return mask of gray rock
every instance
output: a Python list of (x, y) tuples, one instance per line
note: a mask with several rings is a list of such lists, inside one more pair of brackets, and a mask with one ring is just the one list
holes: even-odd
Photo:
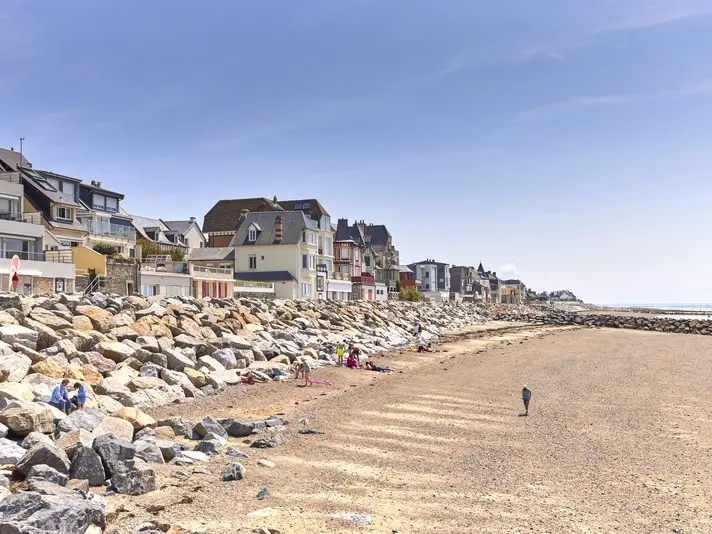
[(65, 487), (40, 478), (34, 478), (32, 479), (28, 479), (28, 491), (36, 492), (42, 495), (50, 495), (68, 497), (74, 496), (74, 490)]
[(25, 455), (15, 467), (14, 473), (23, 477), (26, 477), (32, 467), (36, 465), (47, 465), (66, 475), (69, 472), (70, 462), (65, 452), (54, 445), (39, 444), (28, 450)]
[(143, 349), (153, 353), (159, 352), (160, 350), (159, 344), (156, 338), (151, 336), (140, 336), (136, 339), (136, 343)]
[(102, 461), (98, 453), (90, 447), (80, 446), (75, 452), (71, 463), (69, 475), (71, 479), (87, 480), (90, 486), (99, 486), (103, 484), (107, 477)]
[(58, 430), (61, 432), (69, 432), (73, 430), (81, 428), (89, 432), (91, 432), (99, 425), (106, 415), (102, 410), (89, 408), (84, 409), (73, 412), (58, 424)]
[(185, 436), (188, 432), (189, 429), (192, 433), (195, 424), (184, 420), (179, 417), (170, 417), (167, 419), (162, 419), (156, 422), (156, 426), (167, 426), (172, 428), (176, 436)]
[(93, 525), (103, 529), (106, 525), (106, 502), (98, 499), (89, 499), (80, 494), (72, 494), (71, 496), (43, 495), (36, 492), (18, 492), (7, 497), (0, 502), (0, 516), (3, 520), (0, 529), (1, 534), (41, 534), (45, 533), (64, 534), (77, 534), (86, 532), (89, 527)]
[(209, 456), (216, 455), (220, 454), (225, 444), (224, 440), (217, 439), (213, 438), (205, 438), (198, 443), (194, 448), (193, 451), (201, 452)]
[(130, 463), (134, 458), (135, 454), (135, 448), (131, 443), (112, 434), (106, 434), (95, 438), (93, 448), (98, 454), (101, 460), (107, 475), (113, 478), (116, 474), (127, 471)]
[(63, 434), (53, 443), (58, 447), (64, 450), (70, 460), (72, 459), (77, 449), (81, 447), (87, 447), (91, 448), (95, 437), (89, 432), (83, 428), (79, 428)]
[(50, 445), (54, 445), (54, 443), (50, 437), (42, 433), (38, 432), (31, 432), (22, 440), (21, 445), (24, 449), (28, 450), (34, 446), (41, 444)]
[(176, 443), (170, 441), (164, 440), (156, 440), (155, 444), (160, 450), (162, 455), (165, 462), (169, 462), (176, 457), (181, 455), (181, 447)]
[(140, 376), (144, 377), (159, 378), (161, 369), (158, 365), (152, 363), (148, 363), (143, 365), (139, 370)]
[(268, 438), (258, 439), (251, 443), (250, 447), (255, 448), (274, 448), (282, 444), (283, 440), (282, 435), (277, 434)]
[(162, 368), (168, 368), (168, 359), (166, 355), (162, 353), (152, 353), (150, 358), (150, 362)]
[(37, 344), (39, 337), (38, 331), (19, 325), (8, 325), (0, 327), (0, 340), (8, 344), (18, 343), (35, 350), (37, 349)]
[(156, 437), (156, 433), (154, 429), (149, 427), (147, 427), (135, 433), (134, 437), (134, 441), (144, 440), (151, 441), (155, 441)]
[(4, 438), (0, 438), (0, 465), (15, 465), (22, 459), (27, 452), (26, 450), (11, 440)]
[(47, 465), (33, 465), (30, 469), (27, 475), (27, 480), (35, 479), (39, 479), (62, 486), (65, 486), (68, 480), (67, 475), (59, 472), (55, 469)]
[(136, 459), (131, 469), (119, 473), (112, 477), (111, 482), (112, 486), (119, 493), (130, 495), (141, 495), (147, 493), (156, 489), (156, 479), (154, 469), (141, 459)]
[(243, 465), (239, 463), (235, 462), (230, 464), (222, 471), (221, 476), (221, 480), (224, 482), (243, 480), (245, 473), (245, 469)]
[(181, 351), (177, 349), (170, 349), (163, 352), (167, 358), (167, 366), (169, 370), (182, 372), (186, 367), (191, 368), (195, 368), (196, 364), (192, 359), (187, 356)]
[(233, 419), (223, 419), (219, 421), (230, 437), (240, 438), (250, 436), (255, 430), (255, 424), (251, 422), (244, 422), (236, 421)]
[(157, 444), (155, 440), (138, 440), (133, 443), (136, 451), (135, 456), (149, 463), (157, 463), (161, 464), (165, 463), (162, 450)]
[(226, 431), (220, 423), (212, 417), (208, 416), (203, 419), (202, 421), (197, 423), (194, 428), (194, 432), (201, 438), (205, 438), (210, 433), (214, 434), (223, 438), (227, 438), (228, 435)]
[(225, 348), (214, 351), (211, 356), (227, 369), (232, 369), (236, 368), (237, 364), (237, 360), (235, 354), (233, 350), (229, 348)]
[(0, 424), (0, 438), (4, 438), (7, 437), (9, 430), (9, 428), (3, 424), (1, 422)]

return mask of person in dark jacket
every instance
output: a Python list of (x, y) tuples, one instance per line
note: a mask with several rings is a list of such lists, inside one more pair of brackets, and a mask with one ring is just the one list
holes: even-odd
[(529, 386), (524, 385), (522, 391), (522, 396), (523, 402), (525, 409), (525, 413), (523, 415), (528, 416), (529, 405), (531, 397), (531, 390), (527, 387)]

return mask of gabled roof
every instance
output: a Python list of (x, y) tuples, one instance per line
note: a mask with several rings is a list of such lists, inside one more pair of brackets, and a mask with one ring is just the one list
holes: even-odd
[(118, 200), (122, 200), (126, 197), (123, 194), (109, 190), (94, 184), (90, 183), (84, 183), (80, 183), (80, 188), (88, 189), (99, 194), (114, 197), (120, 199)]
[(334, 237), (334, 242), (352, 242), (361, 247), (365, 247), (365, 241), (364, 236), (358, 224), (348, 225), (348, 219), (338, 219), (337, 228)]
[(486, 273), (485, 269), (483, 267), (482, 262), (480, 262), (477, 271), (478, 273), (484, 276)]
[(385, 247), (388, 243), (388, 238), (392, 236), (387, 229), (385, 225), (374, 225), (370, 224), (364, 227), (366, 236), (368, 237), (372, 245), (379, 247)]
[[(143, 238), (149, 241), (170, 245), (183, 245), (180, 243), (175, 243), (167, 239), (164, 234), (166, 232), (170, 232), (169, 228), (159, 219), (153, 219), (134, 215), (130, 215), (133, 225), (140, 235)], [(159, 233), (156, 239), (149, 237), (147, 233), (149, 231), (158, 231)]]
[(415, 272), (406, 265), (400, 265), (399, 267), (398, 265), (399, 271), (400, 272), (408, 273), (412, 273)]
[[(298, 244), (302, 239), (302, 234), (305, 229), (317, 230), (316, 222), (311, 220), (301, 211), (273, 211), (269, 212), (249, 212), (244, 220), (239, 221), (235, 235), (230, 246), (240, 246), (284, 244)], [(282, 218), (282, 241), (276, 242), (275, 222), (278, 216)], [(248, 229), (254, 225), (258, 228), (256, 242), (248, 241)]]
[(234, 277), (236, 280), (247, 281), (293, 281), (297, 279), (292, 274), (287, 271), (267, 271), (263, 272), (251, 271), (246, 272), (235, 272)]
[(235, 256), (235, 249), (230, 247), (208, 247), (204, 248), (195, 248), (190, 250), (187, 255), (186, 261), (219, 261), (234, 260)]
[(283, 208), (277, 204), (272, 200), (262, 197), (256, 197), (256, 198), (221, 200), (217, 202), (205, 216), (202, 230), (204, 233), (219, 232), (235, 232), (240, 217), (241, 211), (246, 209), (252, 212), (277, 211), (283, 211)]
[(168, 227), (171, 232), (175, 232), (181, 235), (181, 236), (185, 236), (189, 232), (192, 227), (195, 227), (201, 235), (201, 236), (205, 241), (205, 237), (202, 232), (202, 231), (194, 218), (192, 220), (182, 221), (163, 221), (166, 226)]
[(300, 200), (278, 200), (277, 203), (286, 211), (303, 211), (309, 214), (309, 216), (312, 220), (319, 221), (322, 216), (329, 216), (329, 214), (317, 199), (302, 199)]
[[(12, 172), (17, 170), (21, 167), (31, 168), (31, 165), (23, 155), (22, 157), (18, 151), (0, 148), (0, 170), (3, 172)], [(4, 170), (6, 166), (7, 170)]]
[(75, 196), (67, 195), (59, 191), (47, 181), (47, 177), (65, 179), (76, 183), (80, 183), (77, 179), (66, 177), (45, 171), (37, 171), (33, 169), (23, 168), (19, 169), (22, 174), (23, 182), (29, 185), (33, 190), (49, 199), (51, 201), (60, 204), (78, 207), (83, 207), (76, 201)]

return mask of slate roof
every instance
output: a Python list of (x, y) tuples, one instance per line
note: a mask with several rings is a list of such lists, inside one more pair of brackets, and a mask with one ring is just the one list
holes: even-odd
[[(283, 244), (298, 244), (302, 239), (302, 232), (306, 229), (318, 230), (316, 222), (307, 218), (306, 214), (301, 211), (272, 211), (268, 212), (250, 212), (244, 220), (240, 221), (230, 246), (239, 246)], [(279, 243), (275, 243), (275, 220), (279, 215), (282, 219), (282, 239)], [(254, 223), (258, 229), (256, 242), (248, 241), (248, 230)]]
[(415, 272), (406, 265), (400, 265), (399, 267), (398, 265), (399, 271), (400, 272), (407, 273), (411, 273)]
[[(167, 239), (163, 233), (169, 231), (168, 227), (159, 219), (153, 219), (134, 215), (130, 215), (134, 227), (144, 239), (151, 241), (169, 245), (180, 245), (180, 243), (175, 243)], [(153, 239), (148, 236), (147, 230), (155, 229), (159, 231), (158, 239)]]
[(287, 271), (269, 271), (263, 272), (249, 271), (247, 272), (237, 272), (233, 275), (236, 280), (249, 281), (293, 281), (297, 279)]
[(89, 183), (81, 183), (80, 187), (86, 188), (103, 195), (110, 196), (123, 200), (125, 197), (123, 194), (103, 188), (93, 184)]
[(368, 224), (370, 225), (365, 226), (365, 233), (370, 239), (370, 243), (375, 246), (380, 247), (385, 247), (388, 243), (388, 238), (392, 236), (387, 229), (385, 225), (372, 225)]
[(187, 255), (186, 261), (210, 261), (235, 260), (235, 249), (230, 247), (207, 247), (205, 248), (195, 248), (190, 250)]
[(204, 233), (217, 232), (232, 232), (236, 230), (240, 215), (242, 210), (247, 208), (250, 212), (269, 211), (283, 211), (283, 208), (277, 204), (272, 200), (262, 197), (256, 197), (256, 198), (221, 200), (216, 203), (205, 216), (202, 230)]
[(486, 272), (483, 267), (482, 262), (480, 262), (477, 271), (478, 273), (484, 276), (485, 274), (486, 276)]
[(329, 216), (329, 214), (317, 199), (302, 199), (300, 200), (278, 200), (277, 203), (286, 211), (303, 211), (309, 214), (309, 216), (312, 220), (319, 221), (322, 216)]
[(334, 242), (352, 242), (361, 247), (365, 247), (365, 241), (364, 236), (358, 224), (348, 225), (348, 219), (338, 219), (337, 228), (334, 237)]
[[(23, 181), (28, 184), (38, 193), (44, 196), (53, 202), (69, 206), (82, 207), (76, 200), (74, 196), (67, 195), (57, 190), (46, 181), (47, 176), (60, 178), (79, 183), (77, 179), (54, 174), (44, 171), (37, 171), (33, 169), (21, 168)], [(49, 188), (43, 186), (43, 184), (48, 184)]]

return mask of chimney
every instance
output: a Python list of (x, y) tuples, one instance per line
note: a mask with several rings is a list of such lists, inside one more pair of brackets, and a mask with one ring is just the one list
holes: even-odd
[(96, 186), (97, 184), (98, 183), (94, 180), (93, 180), (89, 183), (91, 183), (91, 186)]
[(100, 181), (96, 181), (96, 187), (101, 188), (101, 183)]
[(249, 211), (248, 209), (243, 209), (240, 211), (240, 215), (239, 219), (242, 220), (246, 219), (247, 215), (248, 215)]
[(273, 202), (276, 203), (277, 203), (277, 197), (275, 194), (273, 197)]
[(190, 217), (190, 222), (196, 222), (196, 218), (194, 217)]
[(275, 242), (281, 242), (283, 237), (283, 221), (281, 216), (277, 215), (275, 219)]

